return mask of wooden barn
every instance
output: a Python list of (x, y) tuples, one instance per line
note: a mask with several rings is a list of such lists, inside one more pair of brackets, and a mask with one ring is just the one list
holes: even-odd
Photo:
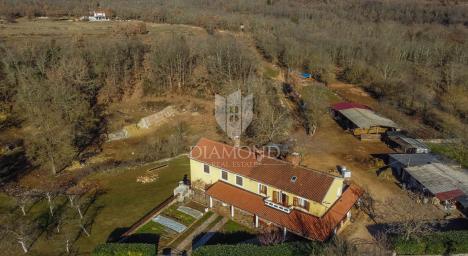
[(391, 120), (378, 115), (367, 106), (356, 103), (343, 102), (332, 105), (331, 110), (333, 117), (344, 129), (352, 131), (353, 134), (363, 140), (368, 139), (375, 139), (380, 140), (381, 134), (382, 134), (388, 131), (395, 131), (399, 130), (397, 124)]

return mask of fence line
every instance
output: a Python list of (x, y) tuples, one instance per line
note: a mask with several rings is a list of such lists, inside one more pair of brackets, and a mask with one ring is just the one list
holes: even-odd
[(121, 242), (127, 238), (128, 238), (128, 236), (133, 234), (136, 230), (142, 226), (147, 223), (165, 207), (174, 201), (175, 197), (176, 196), (172, 195), (167, 198), (161, 203), (150, 211), (150, 212), (140, 219), (129, 228), (126, 232), (121, 235), (121, 239), (118, 241)]

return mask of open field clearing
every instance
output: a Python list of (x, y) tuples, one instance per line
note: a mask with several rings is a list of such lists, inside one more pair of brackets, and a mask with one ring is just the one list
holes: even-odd
[[(7, 43), (22, 43), (31, 40), (39, 40), (41, 41), (53, 39), (59, 40), (64, 39), (82, 40), (87, 39), (91, 39), (98, 40), (104, 38), (122, 37), (122, 27), (132, 23), (131, 21), (99, 22), (87, 22), (68, 20), (57, 21), (45, 19), (43, 20), (35, 20), (19, 19), (18, 22), (10, 24), (0, 24), (1, 35), (3, 40)], [(149, 23), (147, 27), (148, 33), (146, 37), (150, 37), (153, 35), (159, 36), (163, 34), (167, 35), (175, 33), (189, 36), (196, 34), (205, 34), (206, 32), (199, 28), (183, 25), (175, 25), (153, 24)]]

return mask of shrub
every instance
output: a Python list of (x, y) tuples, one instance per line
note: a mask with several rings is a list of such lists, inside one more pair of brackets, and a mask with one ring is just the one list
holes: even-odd
[(113, 243), (106, 244), (102, 244), (97, 246), (92, 253), (92, 256), (145, 256), (156, 255), (157, 250), (155, 245), (149, 244), (135, 244)]
[(322, 250), (321, 245), (317, 243), (301, 242), (296, 242), (292, 243), (285, 243), (272, 246), (260, 246), (249, 244), (225, 245), (215, 245), (205, 246), (198, 249), (193, 252), (192, 256), (215, 256), (219, 255), (230, 256), (235, 256), (239, 255), (246, 256), (284, 256), (307, 255), (311, 254), (315, 255), (319, 254)]
[(457, 253), (459, 254), (468, 253), (468, 243), (465, 242), (468, 241), (468, 231), (465, 230), (461, 231), (437, 232), (427, 236), (422, 237), (418, 240), (414, 240), (414, 239), (406, 241), (400, 237), (395, 237), (393, 242), (395, 250), (398, 254), (406, 254), (410, 255), (419, 254), (450, 254)]
[(395, 243), (395, 251), (399, 254), (411, 254), (409, 255), (418, 254), (424, 254), (425, 248), (425, 244), (423, 241), (411, 240), (404, 240), (403, 238), (399, 238)]

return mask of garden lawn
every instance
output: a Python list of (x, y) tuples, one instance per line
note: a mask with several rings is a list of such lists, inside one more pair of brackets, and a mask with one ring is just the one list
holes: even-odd
[[(174, 231), (169, 229), (160, 224), (153, 221), (150, 221), (137, 230), (137, 232), (131, 236), (136, 236), (139, 238), (132, 238), (133, 242), (149, 243), (153, 244), (157, 244), (159, 248), (164, 247), (179, 234)], [(150, 234), (156, 235), (154, 236), (148, 234)]]
[[(104, 243), (109, 239), (117, 239), (124, 230), (130, 226), (171, 195), (174, 189), (185, 174), (189, 174), (189, 162), (187, 156), (182, 156), (168, 162), (168, 167), (162, 168), (159, 172), (159, 179), (155, 182), (143, 184), (136, 182), (137, 177), (143, 175), (145, 171), (153, 167), (161, 165), (161, 162), (156, 162), (137, 169), (124, 169), (120, 168), (107, 172), (102, 172), (91, 175), (86, 179), (97, 180), (105, 191), (105, 194), (99, 196), (89, 209), (86, 210), (85, 217), (90, 217), (95, 220), (90, 228), (91, 237), (87, 237), (83, 235), (78, 239), (74, 246), (78, 251), (80, 255), (89, 255), (98, 244)], [(44, 233), (34, 244), (31, 251), (34, 255), (56, 255), (58, 250), (64, 251), (62, 244), (56, 240), (53, 236), (47, 239)], [(42, 212), (47, 214), (47, 207), (43, 202)]]
[[(151, 220), (137, 230), (136, 234), (156, 234), (159, 240), (154, 242), (158, 242), (158, 247), (164, 247), (170, 242), (177, 236), (179, 235), (178, 233), (165, 227), (161, 224)], [(195, 218), (179, 211), (176, 209), (182, 204), (176, 203), (167, 208), (160, 214), (167, 217), (187, 226), (188, 228), (191, 224), (195, 222)], [(182, 235), (186, 233), (189, 230), (187, 229)]]
[(175, 247), (181, 242), (197, 228), (205, 222), (209, 217), (213, 215), (213, 211), (212, 213), (211, 211), (206, 213), (192, 225), (182, 234), (174, 241), (171, 244), (172, 247)]
[(230, 232), (243, 232), (254, 233), (253, 229), (250, 228), (236, 222), (230, 219), (230, 221), (229, 219), (223, 227), (221, 231), (229, 233)]
[(221, 228), (220, 232), (215, 233), (211, 239), (206, 243), (207, 245), (222, 244), (236, 244), (248, 240), (252, 239), (256, 237), (255, 231), (252, 229), (231, 220), (228, 220), (225, 225)]
[(182, 204), (173, 204), (162, 212), (162, 215), (170, 218), (186, 226), (188, 226), (193, 223), (196, 219), (193, 217), (182, 212), (177, 210), (177, 208)]
[(166, 232), (166, 228), (162, 225), (159, 223), (155, 222), (151, 220), (152, 221), (150, 221), (138, 229), (136, 233), (147, 233), (162, 234)]

